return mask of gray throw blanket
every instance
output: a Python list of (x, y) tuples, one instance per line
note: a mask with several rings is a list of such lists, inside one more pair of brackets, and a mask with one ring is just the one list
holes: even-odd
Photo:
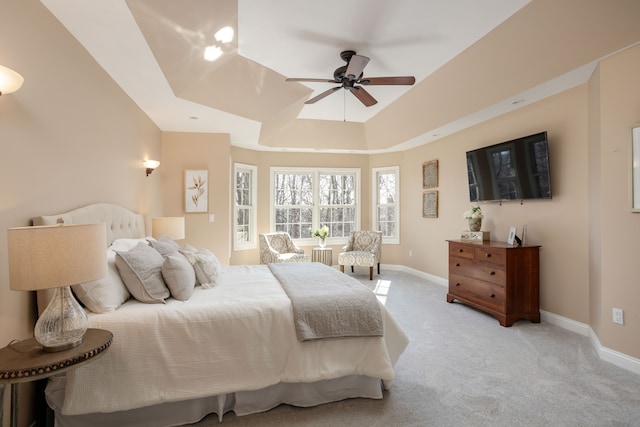
[(294, 319), (297, 336), (300, 341), (344, 337), (374, 337), (383, 335), (383, 325), (382, 314), (376, 297), (373, 292), (357, 280), (321, 263), (304, 263), (267, 264), (279, 282), (292, 302)]

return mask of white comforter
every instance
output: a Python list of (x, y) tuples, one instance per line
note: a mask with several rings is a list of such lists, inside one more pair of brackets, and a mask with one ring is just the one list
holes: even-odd
[(388, 388), (394, 377), (393, 366), (409, 342), (406, 336), (384, 308), (385, 337), (363, 338), (347, 338), (299, 342), (293, 326), (291, 302), (266, 265), (224, 267), (218, 285), (210, 289), (198, 287), (188, 301), (168, 300), (167, 304), (144, 304), (130, 300), (113, 313), (89, 314), (89, 327), (108, 329), (114, 334), (113, 343), (104, 356), (91, 363), (68, 373), (62, 413), (67, 415), (126, 410), (161, 403), (223, 394), (243, 390), (258, 390), (277, 383), (311, 382), (356, 374), (382, 379)]

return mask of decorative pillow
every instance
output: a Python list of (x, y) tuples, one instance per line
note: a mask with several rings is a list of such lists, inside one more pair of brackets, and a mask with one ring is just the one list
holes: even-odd
[(133, 297), (139, 301), (146, 303), (160, 303), (170, 296), (170, 292), (165, 283), (161, 273), (163, 258), (160, 253), (144, 242), (139, 242), (132, 250), (120, 252), (116, 251), (116, 264), (122, 280)]
[(179, 252), (175, 252), (165, 257), (162, 266), (162, 275), (173, 297), (178, 300), (185, 301), (189, 299), (193, 292), (196, 282), (196, 278), (194, 269), (185, 256)]
[(119, 308), (130, 296), (130, 294), (120, 276), (116, 264), (116, 252), (111, 249), (106, 249), (107, 265), (107, 273), (106, 277), (92, 281), (72, 286), (73, 291), (83, 305), (92, 312), (101, 313), (112, 312)]
[(173, 242), (169, 243), (161, 239), (159, 240), (148, 240), (150, 246), (157, 250), (163, 257), (170, 255), (176, 252), (180, 249), (179, 246), (172, 244)]
[(169, 237), (167, 236), (163, 236), (158, 239), (158, 240), (164, 243), (166, 243), (171, 245), (175, 248), (176, 252), (178, 250), (180, 250), (180, 245)]
[(147, 245), (149, 244), (147, 238), (121, 238), (113, 241), (110, 248), (117, 252), (128, 251), (134, 248), (139, 243), (144, 243)]
[(198, 282), (205, 287), (210, 287), (215, 284), (220, 274), (221, 264), (215, 255), (206, 249), (201, 249), (197, 252), (193, 252), (185, 248), (182, 252), (193, 266)]

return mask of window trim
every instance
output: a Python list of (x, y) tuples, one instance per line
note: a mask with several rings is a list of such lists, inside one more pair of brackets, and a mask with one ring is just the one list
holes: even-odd
[[(232, 219), (232, 223), (233, 247), (234, 251), (239, 251), (255, 249), (258, 247), (257, 218), (257, 214), (258, 208), (257, 204), (258, 184), (257, 174), (258, 170), (258, 166), (239, 163), (235, 162), (233, 175), (232, 186), (233, 190), (232, 205), (233, 212)], [(250, 216), (251, 242), (239, 242), (236, 238), (237, 214), (236, 197), (237, 173), (243, 170), (251, 172), (251, 199), (252, 207)]]
[[(355, 178), (355, 213), (354, 230), (360, 230), (362, 210), (361, 207), (361, 196), (362, 192), (361, 179), (361, 168), (331, 168), (313, 167), (309, 168), (305, 167), (278, 167), (272, 166), (270, 169), (270, 211), (269, 226), (272, 233), (275, 229), (275, 175), (279, 173), (290, 174), (312, 174), (313, 192), (313, 229), (319, 228), (319, 206), (317, 202), (319, 201), (319, 174), (353, 174)], [(292, 240), (299, 246), (312, 246), (318, 243), (316, 238), (301, 238)], [(327, 239), (327, 245), (335, 245), (346, 244), (348, 240), (348, 236), (342, 237), (333, 237), (329, 236)]]
[(384, 167), (372, 168), (371, 172), (372, 180), (372, 196), (371, 200), (372, 204), (371, 216), (372, 220), (372, 228), (375, 230), (379, 230), (379, 219), (377, 209), (379, 205), (378, 201), (379, 191), (378, 174), (383, 173), (394, 173), (396, 177), (396, 186), (395, 190), (396, 196), (395, 209), (396, 207), (395, 218), (395, 224), (396, 236), (394, 237), (383, 236), (382, 244), (400, 244), (400, 209), (401, 205), (400, 200), (401, 196), (400, 189), (400, 166), (388, 166)]

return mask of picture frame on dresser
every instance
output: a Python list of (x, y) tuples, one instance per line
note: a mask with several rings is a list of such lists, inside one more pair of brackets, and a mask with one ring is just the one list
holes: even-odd
[(208, 212), (208, 170), (197, 169), (199, 170), (185, 170), (185, 213), (197, 213)]
[(516, 235), (516, 227), (510, 227), (507, 240), (507, 244), (512, 245), (514, 244)]

